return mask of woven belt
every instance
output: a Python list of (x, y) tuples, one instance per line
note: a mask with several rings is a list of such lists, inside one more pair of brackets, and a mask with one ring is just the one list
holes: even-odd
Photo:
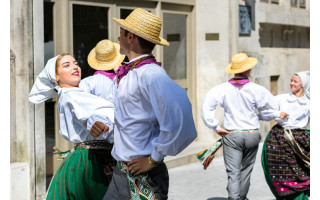
[(59, 160), (63, 160), (67, 157), (75, 150), (80, 147), (82, 147), (86, 149), (103, 149), (111, 151), (113, 147), (113, 144), (108, 143), (107, 141), (101, 140), (94, 140), (90, 141), (87, 141), (75, 144), (73, 149), (65, 151), (62, 151), (55, 146), (53, 148), (55, 151), (52, 153), (57, 154), (57, 159)]
[(130, 192), (131, 198), (131, 200), (156, 200), (155, 197), (154, 193), (151, 187), (146, 180), (148, 175), (146, 174), (140, 174), (136, 176), (129, 173), (128, 167), (122, 162), (118, 161), (117, 162), (117, 166), (120, 170), (123, 173), (127, 175), (127, 180), (128, 178)]
[(113, 145), (114, 144), (111, 144), (105, 140), (90, 140), (92, 141), (87, 141), (79, 143), (77, 143), (74, 145), (74, 149), (76, 149), (80, 147), (82, 147), (86, 149), (103, 149), (110, 150), (111, 152)]
[(244, 130), (238, 129), (234, 129), (232, 130), (227, 130), (231, 133), (259, 133), (259, 130), (257, 129), (252, 129)]

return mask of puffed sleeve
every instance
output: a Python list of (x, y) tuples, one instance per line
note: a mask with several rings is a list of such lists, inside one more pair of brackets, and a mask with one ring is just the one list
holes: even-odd
[(216, 131), (220, 129), (219, 122), (215, 117), (215, 115), (216, 107), (219, 106), (223, 107), (223, 103), (224, 95), (222, 84), (211, 89), (206, 95), (202, 103), (201, 110), (201, 117), (206, 126), (215, 130)]
[(193, 119), (191, 104), (185, 90), (183, 89), (167, 76), (163, 69), (159, 68), (160, 72), (152, 73), (142, 77), (142, 81), (139, 82), (139, 86), (144, 97), (149, 100), (151, 104), (159, 124), (160, 132), (159, 136), (154, 138), (152, 141), (153, 149), (151, 156), (156, 161), (161, 161), (167, 155), (173, 156), (179, 153), (191, 143), (193, 142), (197, 135)]
[(90, 94), (86, 92), (74, 92), (67, 100), (66, 106), (65, 111), (67, 109), (71, 109), (71, 111), (77, 119), (77, 120), (82, 121), (86, 123), (86, 128), (89, 132), (91, 129), (93, 124), (97, 121), (104, 123), (105, 125), (109, 127), (109, 131), (100, 135), (97, 139), (111, 139), (109, 134), (113, 133), (114, 115), (114, 104), (102, 98)]
[(86, 92), (91, 93), (89, 94), (94, 94), (94, 84), (95, 86), (94, 80), (95, 82), (94, 76), (89, 76), (81, 80), (79, 84), (79, 88), (80, 88)]
[(258, 113), (259, 120), (268, 121), (275, 119), (276, 120), (281, 120), (280, 117), (280, 108), (279, 104), (281, 100), (283, 95), (281, 95), (273, 96), (267, 89), (263, 90), (265, 93), (261, 95), (260, 101), (260, 104), (258, 108), (259, 114)]

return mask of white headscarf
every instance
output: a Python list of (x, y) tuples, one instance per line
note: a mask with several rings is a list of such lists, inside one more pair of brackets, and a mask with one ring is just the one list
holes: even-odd
[(305, 95), (310, 98), (310, 71), (304, 71), (300, 72), (297, 72), (296, 75), (298, 75), (300, 77), (302, 84), (303, 90)]
[(49, 99), (56, 97), (59, 93), (56, 91), (60, 91), (60, 86), (59, 88), (57, 81), (56, 83), (55, 70), (56, 61), (59, 55), (55, 57), (50, 59), (49, 59), (45, 67), (42, 71), (38, 76), (29, 94), (29, 101), (36, 104), (41, 103)]

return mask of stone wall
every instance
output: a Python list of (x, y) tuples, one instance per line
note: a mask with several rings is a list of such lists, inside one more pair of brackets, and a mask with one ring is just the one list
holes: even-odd
[[(13, 67), (10, 75), (16, 79), (11, 80), (11, 94), (10, 98), (13, 100), (11, 104), (11, 113), (14, 113), (16, 119), (12, 119), (10, 127), (15, 127), (10, 130), (11, 140), (11, 144), (15, 145), (15, 151), (11, 151), (11, 163), (16, 162), (24, 162), (29, 163), (30, 173), (30, 177), (34, 177), (35, 172), (34, 167), (34, 106), (29, 103), (28, 98), (28, 94), (32, 86), (33, 62), (33, 56), (32, 11), (32, 2), (25, 0), (19, 0), (15, 1), (11, 1), (11, 7), (10, 18), (11, 22), (10, 31), (10, 37), (11, 67)], [(25, 199), (33, 199), (34, 193), (35, 180), (31, 178), (28, 184), (27, 188), (30, 188), (30, 196)], [(19, 193), (19, 189), (18, 187), (14, 193)]]
[(11, 114), (10, 129), (10, 142), (12, 146), (10, 156), (11, 170), (20, 163), (28, 163), (27, 171), (28, 173), (27, 185), (23, 188), (17, 187), (11, 188), (13, 194), (20, 194), (26, 187), (30, 192), (24, 199), (41, 199), (45, 193), (45, 170), (44, 153), (45, 149), (44, 134), (44, 108), (43, 104), (35, 105), (29, 102), (28, 96), (34, 81), (34, 74), (38, 74), (43, 67), (43, 19), (42, 15), (43, 11), (43, 0), (16, 0), (11, 2), (10, 7), (10, 66), (11, 70), (10, 77), (10, 98), (11, 102), (10, 107)]

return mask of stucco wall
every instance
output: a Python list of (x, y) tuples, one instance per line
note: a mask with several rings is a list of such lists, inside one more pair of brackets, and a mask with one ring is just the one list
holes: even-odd
[[(197, 106), (197, 122), (198, 138), (199, 142), (211, 143), (220, 136), (213, 134), (215, 132), (205, 126), (201, 118), (201, 108), (202, 102), (205, 96), (210, 89), (215, 86), (226, 81), (229, 75), (224, 72), (226, 66), (229, 62), (229, 53), (230, 55), (229, 40), (230, 34), (229, 29), (230, 25), (229, 16), (229, 1), (211, 0), (203, 0), (197, 1), (196, 8), (196, 50), (197, 80), (196, 84)], [(205, 40), (206, 33), (219, 33), (219, 40)], [(219, 120), (223, 122), (223, 116), (222, 109), (218, 108), (216, 115)], [(210, 12), (204, 12), (209, 9), (210, 7)]]
[[(29, 173), (30, 177), (34, 177), (35, 170), (34, 169), (34, 156), (33, 158), (34, 146), (33, 134), (34, 126), (34, 112), (33, 105), (30, 104), (28, 100), (28, 94), (31, 88), (32, 81), (31, 80), (33, 72), (33, 61), (32, 13), (32, 2), (27, 0), (19, 0), (15, 1), (11, 1), (10, 24), (10, 36), (11, 66), (14, 66), (12, 74), (15, 78), (14, 82), (11, 86), (11, 99), (15, 99), (10, 106), (12, 111), (16, 117), (10, 121), (12, 127), (14, 127), (10, 134), (13, 140), (11, 143), (14, 143), (16, 148), (15, 151), (11, 151), (11, 162), (24, 162), (29, 163), (30, 169)], [(34, 186), (35, 180), (31, 178), (26, 187), (30, 189), (30, 195), (25, 198), (30, 200), (34, 194)], [(19, 192), (19, 188), (16, 188), (15, 192)]]
[(10, 123), (10, 142), (12, 146), (10, 154), (11, 171), (13, 172), (15, 164), (23, 162), (28, 164), (27, 177), (25, 188), (17, 187), (12, 188), (11, 194), (25, 193), (24, 189), (29, 190), (29, 195), (25, 194), (25, 199), (41, 199), (45, 193), (45, 168), (44, 119), (44, 108), (43, 104), (37, 105), (30, 103), (28, 97), (34, 81), (34, 73), (38, 74), (43, 68), (43, 4), (43, 0), (16, 0), (11, 2), (10, 6), (10, 61), (11, 73), (10, 98), (11, 100), (10, 109), (12, 117)]

